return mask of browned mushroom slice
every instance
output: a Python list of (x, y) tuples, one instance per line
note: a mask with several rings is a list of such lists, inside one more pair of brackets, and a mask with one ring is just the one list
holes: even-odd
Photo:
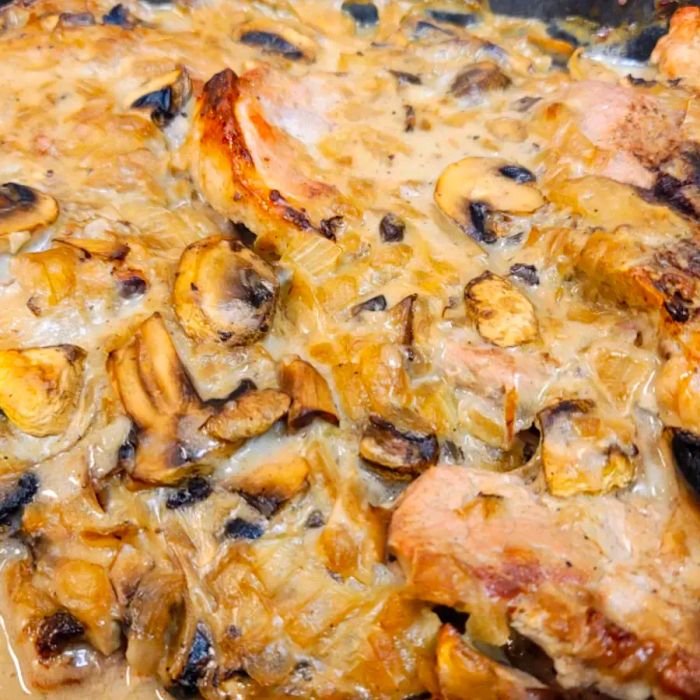
[(408, 347), (412, 346), (414, 339), (414, 329), (415, 305), (417, 298), (417, 294), (411, 294), (403, 299), (394, 306), (389, 312), (390, 321), (397, 328), (398, 332), (397, 342)]
[(149, 109), (153, 122), (161, 128), (168, 125), (184, 108), (191, 95), (191, 82), (188, 74), (184, 67), (180, 67), (164, 75), (154, 78), (141, 87), (138, 96), (132, 97), (129, 102), (132, 109)]
[(486, 340), (500, 347), (508, 347), (520, 345), (537, 340), (539, 333), (534, 309), (530, 301), (506, 279), (487, 271), (469, 282), (465, 289), (465, 299), (467, 311), (474, 322), (481, 336)]
[(291, 430), (297, 430), (303, 428), (317, 418), (324, 420), (334, 425), (339, 425), (339, 418), (327, 382), (313, 366), (298, 357), (281, 365), (279, 373), (280, 388), (291, 396), (292, 401), (288, 416), (288, 425)]
[(174, 307), (179, 320), (186, 334), (195, 340), (212, 340), (230, 345), (247, 345), (261, 338), (270, 328), (275, 310), (279, 286), (273, 269), (253, 252), (232, 239), (220, 236), (214, 236), (194, 243), (186, 248), (181, 258), (173, 293)]
[(204, 623), (196, 621), (191, 615), (187, 615), (185, 623), (182, 627), (179, 641), (173, 658), (168, 661), (166, 673), (161, 673), (163, 680), (171, 694), (176, 697), (192, 697), (198, 694), (201, 686), (207, 683), (207, 677), (211, 675), (215, 669), (214, 658), (214, 649), (211, 638), (211, 634)]
[(254, 20), (241, 25), (237, 31), (237, 40), (246, 45), (259, 48), (265, 53), (278, 55), (291, 60), (314, 61), (316, 49), (315, 42), (300, 32), (282, 23), (263, 20)]
[(134, 466), (131, 473), (134, 478), (150, 483), (174, 484), (185, 476), (192, 466), (190, 456), (178, 438), (178, 419), (197, 405), (196, 397), (160, 315), (155, 313), (141, 325), (129, 344), (113, 352), (109, 359), (109, 368), (125, 409), (140, 430)]
[(537, 415), (542, 436), (541, 458), (548, 490), (554, 496), (565, 497), (582, 493), (605, 493), (628, 486), (634, 478), (637, 449), (634, 444), (635, 429), (626, 422), (607, 420), (598, 414), (594, 402), (587, 400), (567, 400), (545, 409)]
[(226, 486), (239, 492), (245, 497), (247, 501), (267, 517), (273, 515), (281, 506), (292, 498), (305, 487), (310, 468), (308, 461), (302, 457), (296, 456), (289, 459), (261, 465), (233, 478)]
[(17, 183), (10, 182), (0, 185), (0, 236), (6, 235), (20, 231), (31, 231), (51, 224), (57, 218), (59, 209), (56, 200), (49, 195), (32, 188)]
[(459, 73), (454, 79), (450, 87), (450, 92), (457, 97), (477, 97), (483, 93), (507, 88), (511, 83), (510, 79), (495, 62), (486, 60), (472, 64)]
[(497, 700), (502, 697), (511, 700), (533, 700), (538, 696), (528, 690), (540, 689), (544, 690), (544, 686), (531, 676), (501, 664), (485, 656), (469, 645), (453, 626), (446, 624), (440, 629), (437, 646), (437, 672), (441, 695), (446, 700), (471, 700), (476, 697), (485, 700)]
[(204, 428), (210, 435), (229, 442), (236, 443), (262, 434), (271, 428), (274, 423), (286, 415), (290, 408), (291, 400), (287, 394), (271, 389), (249, 391), (234, 401), (227, 402), (219, 413), (211, 417), (206, 423)]
[(83, 368), (84, 352), (75, 346), (63, 345), (51, 347), (0, 351), (0, 408), (10, 420), (22, 431), (38, 437), (58, 434), (66, 429), (73, 415), (83, 382)]
[(394, 410), (385, 417), (371, 414), (360, 443), (360, 453), (363, 458), (372, 463), (392, 470), (398, 474), (415, 474), (436, 463), (438, 456), (438, 441), (433, 431), (424, 421), (414, 414), (404, 411)]
[(453, 221), (466, 233), (482, 243), (493, 243), (510, 232), (506, 222), (500, 221), (499, 216), (531, 214), (544, 205), (545, 201), (532, 179), (523, 179), (518, 173), (528, 170), (496, 158), (469, 157), (450, 165), (442, 172), (436, 184), (434, 195), (435, 202), (442, 212)]
[(166, 655), (173, 636), (177, 633), (180, 623), (183, 602), (184, 580), (180, 574), (154, 569), (143, 577), (129, 607), (128, 615), (131, 622), (129, 630), (126, 657), (129, 666), (138, 675), (146, 676), (155, 674), (162, 658)]
[(192, 401), (193, 392), (161, 316), (155, 313), (141, 325), (129, 344), (113, 352), (110, 356), (110, 369), (125, 408), (140, 429), (147, 429), (158, 426), (168, 421), (172, 416), (184, 414)]

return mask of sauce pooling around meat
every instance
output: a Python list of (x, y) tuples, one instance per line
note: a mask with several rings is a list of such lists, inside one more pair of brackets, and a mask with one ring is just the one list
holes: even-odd
[(0, 682), (2, 696), (141, 698), (530, 698), (577, 692), (629, 698), (700, 698), (699, 460), (700, 148), (697, 71), (700, 55), (700, 9), (682, 8), (665, 28), (607, 30), (494, 16), (477, 3), (296, 1), (161, 3), (38, 0), (1, 9), (3, 71), (0, 77), (0, 439), (1, 617), (8, 644)]

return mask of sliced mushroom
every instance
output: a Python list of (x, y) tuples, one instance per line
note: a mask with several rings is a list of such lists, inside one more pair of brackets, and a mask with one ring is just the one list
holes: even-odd
[(593, 401), (587, 400), (566, 400), (546, 408), (538, 414), (538, 421), (542, 435), (541, 455), (545, 478), (549, 492), (554, 496), (563, 497), (584, 493), (605, 493), (628, 486), (635, 477), (635, 458), (638, 452), (633, 442), (635, 434), (633, 427), (625, 422), (605, 419), (599, 414)]
[(397, 474), (410, 475), (418, 473), (437, 462), (439, 451), (438, 441), (434, 432), (421, 418), (407, 411), (392, 410), (385, 416), (371, 415), (360, 442), (360, 454), (366, 460), (376, 465), (390, 469)]
[(184, 414), (192, 400), (193, 392), (171, 339), (160, 314), (154, 314), (141, 325), (130, 342), (110, 355), (110, 368), (126, 411), (141, 429), (149, 429), (168, 421), (172, 416)]
[(356, 316), (364, 312), (373, 312), (386, 310), (387, 306), (387, 301), (384, 295), (378, 295), (354, 305), (351, 309), (351, 315)]
[(413, 345), (414, 337), (414, 329), (415, 307), (417, 298), (417, 294), (411, 294), (400, 301), (389, 310), (390, 322), (398, 331), (398, 335), (396, 342), (409, 348)]
[(535, 340), (539, 337), (538, 324), (534, 309), (530, 301), (506, 279), (487, 271), (469, 282), (465, 289), (465, 299), (467, 312), (473, 320), (480, 335), (486, 340), (500, 347), (509, 347), (521, 345)]
[(392, 213), (388, 213), (381, 219), (379, 228), (381, 239), (385, 242), (399, 242), (403, 241), (406, 227), (405, 222), (396, 215)]
[(220, 236), (214, 236), (194, 243), (187, 247), (181, 257), (173, 292), (174, 307), (179, 320), (186, 334), (196, 340), (213, 340), (230, 346), (245, 345), (255, 342), (269, 331), (275, 311), (279, 286), (273, 269), (253, 252), (232, 239)]
[(168, 691), (176, 697), (192, 697), (198, 694), (198, 688), (205, 678), (209, 669), (213, 668), (214, 656), (214, 649), (211, 639), (211, 635), (205, 624), (201, 622), (194, 622), (189, 625), (185, 625), (179, 647), (173, 663), (167, 665), (169, 678)]
[(153, 79), (141, 87), (137, 99), (130, 100), (130, 106), (134, 109), (148, 109), (154, 123), (161, 128), (166, 127), (177, 115), (181, 114), (192, 93), (191, 81), (188, 73), (184, 67), (180, 66), (171, 72)]
[(222, 410), (207, 421), (204, 428), (210, 435), (229, 442), (237, 443), (262, 434), (268, 430), (289, 411), (291, 400), (287, 394), (271, 389), (249, 391), (239, 398), (225, 404)]
[(178, 437), (178, 420), (197, 404), (196, 397), (162, 319), (159, 314), (154, 314), (141, 325), (129, 343), (111, 354), (109, 360), (109, 369), (125, 409), (140, 430), (132, 472), (133, 478), (150, 483), (172, 484), (179, 481), (188, 474), (192, 465), (190, 456)]
[(286, 460), (263, 464), (233, 478), (226, 486), (241, 493), (247, 501), (267, 517), (272, 516), (281, 506), (292, 498), (305, 487), (310, 469), (308, 461), (302, 457), (296, 456)]
[(0, 525), (5, 525), (9, 523), (13, 517), (21, 513), (24, 507), (32, 501), (38, 490), (39, 484), (38, 477), (32, 472), (24, 472), (8, 491), (6, 491), (0, 500)]
[(464, 231), (477, 240), (486, 243), (494, 243), (499, 237), (498, 225), (493, 225), (489, 220), (492, 214), (529, 215), (545, 204), (544, 198), (533, 183), (519, 181), (511, 176), (515, 167), (503, 160), (494, 158), (469, 157), (450, 165), (443, 171), (437, 182), (434, 195), (437, 206)]
[(265, 531), (264, 526), (257, 522), (252, 522), (243, 518), (236, 517), (226, 522), (224, 529), (224, 536), (236, 540), (255, 540), (261, 538)]
[(454, 79), (450, 87), (450, 92), (456, 97), (477, 97), (483, 93), (507, 88), (512, 83), (510, 79), (495, 62), (486, 60), (472, 64), (459, 73)]
[(516, 263), (511, 266), (509, 272), (511, 277), (513, 277), (521, 281), (530, 286), (538, 286), (540, 282), (539, 275), (536, 267), (530, 264)]
[(422, 80), (420, 76), (409, 72), (391, 69), (389, 69), (389, 73), (391, 73), (397, 81), (399, 85), (422, 85)]
[(429, 9), (428, 14), (433, 20), (444, 23), (463, 28), (475, 24), (478, 20), (478, 15), (474, 12), (465, 12), (456, 10), (434, 9)]
[(54, 198), (49, 195), (30, 187), (12, 182), (0, 184), (0, 236), (22, 231), (32, 231), (49, 225), (55, 221), (59, 212), (58, 204)]
[(279, 380), (281, 389), (292, 397), (292, 401), (288, 416), (288, 427), (292, 430), (298, 430), (306, 426), (318, 417), (334, 425), (339, 425), (339, 418), (327, 382), (313, 366), (297, 357), (283, 364), (279, 371)]
[(76, 406), (83, 382), (83, 362), (85, 354), (82, 349), (69, 345), (0, 351), (0, 408), (14, 425), (21, 431), (37, 437), (59, 434), (67, 428)]
[(34, 643), (38, 655), (43, 661), (61, 653), (67, 645), (84, 636), (85, 628), (83, 624), (67, 611), (61, 610), (43, 618), (38, 626)]
[(260, 48), (266, 53), (276, 54), (291, 60), (298, 60), (313, 61), (316, 53), (316, 46), (315, 42), (300, 32), (285, 24), (261, 20), (255, 20), (239, 26), (237, 40), (244, 44)]
[(130, 668), (138, 675), (145, 676), (154, 675), (162, 658), (166, 655), (170, 644), (178, 629), (184, 597), (184, 580), (181, 574), (154, 569), (143, 576), (129, 606), (128, 615), (131, 623), (129, 628), (126, 658)]
[(376, 5), (372, 2), (353, 2), (345, 0), (341, 7), (342, 11), (350, 15), (357, 25), (361, 27), (371, 26), (377, 24), (379, 20), (379, 13)]
[(145, 294), (148, 287), (148, 283), (144, 275), (141, 271), (129, 268), (121, 268), (113, 270), (112, 275), (116, 281), (118, 293), (121, 298), (127, 300), (136, 298)]
[(205, 500), (212, 494), (212, 488), (210, 482), (206, 479), (200, 476), (195, 476), (187, 481), (185, 485), (177, 490), (166, 499), (166, 509), (173, 510), (184, 508)]
[(130, 29), (134, 27), (137, 22), (126, 7), (122, 3), (118, 3), (111, 8), (107, 14), (103, 15), (102, 22), (105, 25), (117, 26), (126, 29)]

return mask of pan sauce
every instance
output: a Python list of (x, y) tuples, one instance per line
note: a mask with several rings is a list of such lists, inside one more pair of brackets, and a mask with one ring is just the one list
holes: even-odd
[[(53, 195), (61, 210), (55, 223), (7, 236), (0, 316), (0, 350), (72, 344), (84, 350), (83, 383), (68, 428), (50, 436), (31, 436), (6, 421), (0, 440), (8, 491), (28, 466), (38, 475), (38, 493), (24, 511), (22, 530), (35, 540), (36, 567), (24, 571), (17, 563), (30, 552), (17, 543), (8, 548), (4, 621), (18, 665), (3, 655), (0, 686), (4, 698), (20, 697), (27, 685), (37, 697), (165, 698), (164, 684), (199, 691), (206, 697), (407, 697), (426, 692), (452, 699), (477, 678), (464, 660), (477, 653), (467, 645), (458, 665), (432, 604), (443, 603), (470, 611), (469, 639), (499, 647), (513, 626), (558, 660), (559, 682), (566, 687), (591, 686), (618, 697), (694, 697), (692, 663), (685, 686), (672, 655), (699, 659), (696, 511), (678, 480), (663, 433), (664, 425), (697, 431), (692, 380), (695, 288), (679, 297), (673, 285), (626, 283), (631, 264), (685, 269), (690, 287), (694, 276), (666, 250), (697, 234), (697, 211), (657, 186), (665, 165), (698, 140), (697, 96), (667, 54), (662, 75), (654, 66), (591, 59), (535, 21), (499, 18), (451, 3), (379, 2), (379, 23), (335, 2), (123, 3), (121, 11), (96, 2), (41, 2), (3, 9), (3, 73), (0, 77), (1, 177)], [(406, 412), (440, 443), (440, 459), (487, 485), (488, 493), (534, 514), (527, 522), (509, 510), (505, 528), (533, 527), (534, 550), (548, 551), (549, 524), (596, 543), (596, 562), (581, 548), (575, 571), (600, 578), (570, 582), (596, 599), (594, 611), (649, 645), (668, 671), (650, 665), (629, 678), (584, 659), (534, 621), (541, 600), (520, 591), (527, 616), (516, 617), (494, 594), (454, 599), (439, 581), (423, 581), (415, 557), (441, 555), (452, 545), (421, 529), (427, 477), (416, 480), (390, 530), (389, 543), (400, 561), (386, 556), (387, 528), (396, 495), (427, 465), (405, 456), (393, 410)], [(275, 265), (280, 288), (276, 317), (260, 342), (229, 348), (227, 338), (193, 339), (170, 295), (183, 248), (205, 237), (236, 233), (228, 220), (240, 221), (259, 236), (255, 248)], [(119, 375), (118, 351), (138, 336), (141, 377), (165, 345), (150, 346), (143, 323), (157, 311), (187, 376), (176, 389), (178, 435), (191, 449), (180, 477), (138, 477), (133, 456), (123, 459), (133, 418), (147, 439), (171, 440), (170, 429), (140, 423)], [(242, 445), (223, 445), (202, 427), (214, 400), (224, 400), (247, 378), (261, 388), (279, 388), (280, 364), (294, 354), (309, 362), (328, 385), (341, 428), (317, 418), (298, 433), (276, 426)], [(160, 571), (172, 581), (153, 595), (159, 602), (178, 586), (180, 627), (155, 645), (163, 657), (146, 664), (148, 645), (137, 647), (127, 674), (119, 625), (137, 635), (133, 599), (147, 572)], [(237, 118), (258, 177), (240, 198), (206, 168), (226, 173), (218, 149), (231, 140), (207, 140), (232, 89), (240, 91)], [(309, 471), (268, 514), (241, 484), (258, 466), (303, 459)], [(86, 631), (47, 660), (35, 656), (37, 623), (56, 608), (68, 609)], [(194, 95), (174, 115), (131, 106), (184, 66)], [(117, 593), (98, 614), (60, 571), (87, 560)], [(182, 509), (166, 507), (180, 480), (201, 470), (208, 476), (214, 493)], [(480, 657), (508, 697), (523, 697), (542, 683)], [(364, 450), (363, 430), (371, 413), (391, 420), (393, 445)], [(545, 424), (542, 410), (570, 399), (591, 401), (581, 425), (571, 411)], [(464, 290), (488, 270), (506, 282), (464, 302)], [(86, 252), (82, 238), (129, 246), (128, 255)], [(511, 556), (497, 531), (483, 548), (497, 563)], [(194, 676), (188, 670), (199, 629), (206, 658)], [(505, 342), (501, 325), (529, 324), (523, 340)], [(70, 664), (87, 642), (105, 653), (87, 652), (87, 672)], [(350, 311), (359, 304), (382, 295), (386, 309)], [(390, 213), (405, 223), (402, 235), (380, 223)], [(632, 239), (621, 263), (613, 255), (624, 235)], [(240, 78), (207, 80), (228, 66)], [(275, 206), (257, 207), (258, 186)], [(408, 321), (400, 305), (415, 294)]]

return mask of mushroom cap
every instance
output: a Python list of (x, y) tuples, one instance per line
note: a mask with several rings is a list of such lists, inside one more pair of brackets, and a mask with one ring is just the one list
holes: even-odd
[(185, 333), (190, 337), (200, 341), (211, 340), (231, 346), (248, 345), (258, 340), (269, 331), (275, 311), (279, 285), (272, 267), (238, 242), (222, 236), (215, 236), (194, 243), (185, 250), (181, 258), (173, 292), (173, 300), (176, 313)]
[(0, 408), (12, 423), (25, 433), (38, 437), (60, 434), (68, 426), (82, 386), (82, 366), (85, 352), (74, 346), (63, 345), (50, 347), (0, 351)]

